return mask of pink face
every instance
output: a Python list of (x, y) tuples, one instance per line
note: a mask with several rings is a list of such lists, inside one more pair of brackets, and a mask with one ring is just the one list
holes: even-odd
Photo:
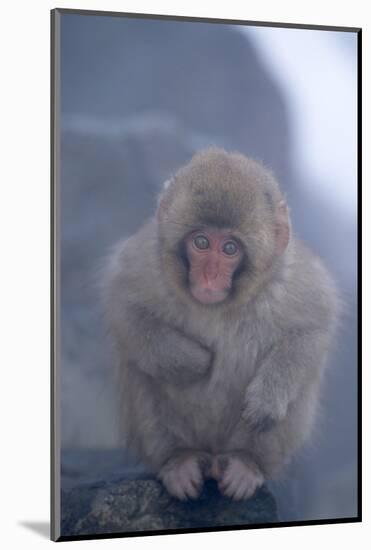
[(191, 233), (186, 239), (186, 250), (188, 259), (190, 264), (189, 277), (190, 290), (194, 298), (203, 304), (211, 304), (223, 301), (228, 295), (231, 289), (233, 274), (241, 262), (243, 253), (240, 244), (226, 230), (208, 229), (202, 229)]

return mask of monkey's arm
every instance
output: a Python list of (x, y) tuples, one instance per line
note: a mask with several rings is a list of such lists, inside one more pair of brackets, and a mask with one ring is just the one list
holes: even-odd
[(329, 338), (327, 331), (313, 330), (309, 331), (291, 331), (267, 353), (258, 367), (255, 375), (248, 386), (245, 395), (244, 407), (242, 416), (250, 428), (262, 431), (269, 429), (277, 422), (283, 419), (287, 414), (289, 405), (297, 398), (306, 385), (320, 377), (325, 361)]
[(121, 333), (120, 338), (122, 342), (122, 352), (125, 356), (129, 364), (144, 371), (148, 374), (167, 382), (179, 385), (194, 382), (205, 376), (211, 366), (212, 356), (211, 352), (205, 347), (179, 330), (167, 324), (144, 309), (132, 307), (124, 313), (125, 320), (119, 327)]

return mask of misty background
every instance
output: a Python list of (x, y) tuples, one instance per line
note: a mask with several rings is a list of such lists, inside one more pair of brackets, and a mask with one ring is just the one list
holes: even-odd
[(323, 259), (336, 278), (344, 304), (344, 314), (324, 385), (320, 418), (312, 441), (301, 451), (280, 480), (269, 484), (277, 500), (281, 520), (305, 520), (355, 516), (357, 512), (357, 313), (356, 309), (357, 73), (357, 37), (355, 33), (116, 17), (63, 14), (61, 18), (61, 148), (60, 152), (61, 270), (60, 348), (62, 460), (62, 487), (67, 488), (132, 468), (118, 441), (114, 394), (111, 382), (112, 358), (99, 298), (99, 271), (112, 245), (119, 239), (135, 232), (154, 211), (157, 193), (165, 181), (200, 148), (216, 145), (258, 158), (274, 171), (288, 199), (295, 233), (306, 241)]

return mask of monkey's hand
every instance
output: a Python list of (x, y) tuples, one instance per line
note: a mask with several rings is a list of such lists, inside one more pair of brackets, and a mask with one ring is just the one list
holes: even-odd
[(190, 499), (196, 499), (200, 494), (205, 476), (205, 472), (210, 468), (211, 458), (207, 453), (196, 451), (189, 451), (177, 453), (171, 458), (167, 462), (161, 469), (159, 474), (159, 478), (163, 483), (168, 492), (177, 499), (184, 501)]
[(249, 385), (245, 393), (242, 417), (250, 429), (263, 432), (273, 428), (276, 423), (284, 419), (287, 413), (289, 401), (287, 392), (278, 386), (274, 387), (269, 381), (262, 376), (258, 375)]
[(253, 496), (256, 490), (263, 484), (264, 480), (263, 474), (255, 463), (243, 452), (232, 452), (214, 456), (210, 473), (210, 477), (214, 478), (218, 483), (219, 490), (225, 496), (237, 500), (243, 500), (248, 499)]

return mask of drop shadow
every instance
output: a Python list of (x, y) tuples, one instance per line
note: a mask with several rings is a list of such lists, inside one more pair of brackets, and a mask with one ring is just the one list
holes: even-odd
[(45, 538), (50, 539), (50, 523), (48, 522), (41, 522), (23, 521), (18, 524), (36, 533), (42, 537)]

